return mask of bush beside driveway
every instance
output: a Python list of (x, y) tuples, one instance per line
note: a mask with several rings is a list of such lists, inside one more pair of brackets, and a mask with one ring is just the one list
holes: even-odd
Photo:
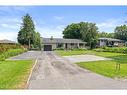
[(26, 51), (25, 49), (10, 49), (0, 54), (0, 61), (3, 61), (8, 58), (14, 56), (18, 55)]

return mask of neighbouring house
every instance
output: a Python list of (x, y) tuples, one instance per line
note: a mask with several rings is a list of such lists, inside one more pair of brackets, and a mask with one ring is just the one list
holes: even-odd
[(116, 46), (121, 47), (119, 46), (124, 46), (125, 45), (125, 41), (123, 40), (110, 38), (100, 38), (98, 39), (99, 41), (98, 45), (101, 47), (104, 46), (110, 46), (111, 47)]
[(10, 40), (4, 39), (5, 40), (0, 40), (0, 44), (16, 44), (16, 42)]
[(80, 48), (85, 48), (85, 46), (86, 42), (81, 41), (83, 40), (75, 39), (71, 39), (57, 38), (42, 38), (42, 43), (44, 52), (45, 51), (51, 51), (57, 48), (69, 49)]

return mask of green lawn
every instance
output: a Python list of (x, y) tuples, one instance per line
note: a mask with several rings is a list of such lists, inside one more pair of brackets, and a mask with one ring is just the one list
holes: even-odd
[(0, 61), (0, 89), (21, 89), (25, 87), (30, 71), (32, 66), (33, 66), (34, 62), (31, 60), (19, 60), (15, 61), (9, 60), (5, 60), (7, 61)]
[(118, 78), (123, 78), (127, 76), (127, 64), (121, 64), (121, 68), (118, 72), (118, 69), (117, 71), (115, 67), (117, 62), (115, 60), (113, 61), (103, 61), (89, 62), (85, 62), (75, 63), (77, 64), (81, 67), (92, 71), (102, 75), (107, 76), (113, 78), (117, 77)]
[(64, 56), (77, 55), (85, 54), (91, 51), (85, 50), (55, 50), (55, 52), (59, 55)]
[[(62, 56), (74, 55), (83, 54), (93, 54), (99, 56), (108, 57), (106, 58), (111, 58), (114, 60), (102, 61), (86, 62), (75, 63), (78, 65), (83, 68), (90, 70), (99, 74), (113, 78), (117, 77), (119, 78), (123, 78), (127, 77), (127, 54), (118, 53), (104, 52), (98, 52), (90, 50), (80, 51), (82, 50), (77, 51), (79, 50), (73, 51), (63, 51), (59, 50), (61, 51), (56, 51), (57, 53), (58, 54)], [(115, 68), (117, 63), (121, 64), (121, 69), (119, 71)]]
[[(55, 51), (58, 55), (65, 56), (77, 55), (90, 54), (101, 56), (106, 57), (111, 57), (119, 55), (125, 55), (121, 53), (117, 53), (105, 52), (97, 52), (93, 50), (55, 50)], [(106, 54), (105, 55), (105, 53), (106, 53)]]

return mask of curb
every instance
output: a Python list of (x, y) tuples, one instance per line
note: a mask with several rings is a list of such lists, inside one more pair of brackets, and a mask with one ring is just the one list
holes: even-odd
[(38, 61), (38, 58), (37, 58), (30, 72), (29, 76), (27, 80), (25, 89), (29, 88), (28, 87), (29, 82), (32, 75), (34, 69)]

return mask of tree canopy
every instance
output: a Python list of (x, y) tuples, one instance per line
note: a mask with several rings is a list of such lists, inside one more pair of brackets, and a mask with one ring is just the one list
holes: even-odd
[[(76, 39), (80, 39), (88, 43), (89, 46), (91, 43), (98, 42), (94, 40), (97, 40), (98, 34), (98, 28), (95, 23), (83, 22), (79, 22), (81, 23), (73, 23), (67, 26), (63, 32), (64, 37), (63, 35), (64, 38)], [(92, 47), (94, 45), (93, 43)], [(94, 42), (91, 42), (92, 41)]]
[(20, 44), (23, 45), (29, 45), (29, 49), (31, 46), (36, 46), (38, 43), (38, 45), (41, 44), (36, 41), (39, 40), (39, 42), (40, 42), (39, 38), (40, 40), (40, 34), (37, 32), (36, 34), (35, 27), (35, 26), (31, 16), (28, 14), (27, 14), (22, 18), (22, 22), (20, 30), (19, 30), (17, 39)]
[(81, 38), (80, 31), (80, 25), (76, 23), (73, 23), (69, 25), (64, 29), (63, 34), (64, 35), (63, 38), (77, 39), (80, 39)]
[(122, 40), (126, 40), (127, 42), (127, 25), (120, 25), (122, 26), (117, 26), (115, 29), (115, 38), (121, 39)]
[(98, 36), (100, 37), (113, 38), (114, 38), (114, 33), (101, 32), (99, 32)]
[(97, 39), (98, 35), (98, 28), (95, 23), (82, 22), (78, 23), (80, 24), (80, 27), (81, 39), (85, 41), (89, 44), (90, 44), (90, 41), (94, 39), (94, 40)]

